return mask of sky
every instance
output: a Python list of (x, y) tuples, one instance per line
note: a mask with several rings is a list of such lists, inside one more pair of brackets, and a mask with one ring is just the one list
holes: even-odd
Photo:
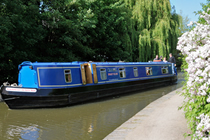
[(182, 10), (182, 14), (181, 15), (184, 17), (188, 16), (190, 22), (191, 21), (198, 21), (198, 19), (199, 15), (195, 15), (194, 12), (194, 11), (198, 12), (196, 11), (202, 10), (202, 6), (199, 4), (202, 3), (206, 4), (207, 1), (205, 0), (170, 0), (170, 2), (173, 7), (174, 4), (176, 11), (176, 13), (180, 14), (180, 10), (181, 12)]

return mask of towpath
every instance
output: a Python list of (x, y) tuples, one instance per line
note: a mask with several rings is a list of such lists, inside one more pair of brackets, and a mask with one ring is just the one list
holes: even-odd
[(187, 126), (187, 122), (184, 116), (184, 114), (183, 110), (178, 110), (178, 107), (180, 107), (184, 101), (184, 97), (180, 96), (177, 92), (181, 91), (183, 89), (181, 88), (178, 89), (162, 97), (151, 103), (127, 121), (120, 126), (115, 130), (103, 139), (106, 140), (190, 140), (190, 137), (186, 137), (186, 139), (183, 135), (184, 133), (188, 133), (191, 131), (190, 130)]

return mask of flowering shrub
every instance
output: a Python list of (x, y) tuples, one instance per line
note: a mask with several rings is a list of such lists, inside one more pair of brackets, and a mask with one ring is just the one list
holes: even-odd
[(191, 137), (192, 139), (196, 139), (210, 140), (210, 117), (209, 119), (210, 113), (210, 73), (210, 14), (207, 14), (210, 10), (208, 8), (207, 12), (203, 12), (199, 17), (206, 19), (207, 24), (203, 24), (192, 22), (188, 25), (196, 24), (195, 25), (194, 29), (190, 31), (185, 33), (180, 37), (178, 42), (177, 49), (180, 50), (185, 57), (185, 61), (184, 68), (187, 73), (187, 82), (184, 87), (184, 91), (183, 95), (188, 99), (182, 106), (184, 108), (185, 114), (192, 132)]
[(199, 120), (200, 120), (200, 122), (197, 126), (196, 128), (197, 130), (195, 134), (197, 135), (195, 136), (198, 136), (204, 139), (209, 139), (208, 134), (209, 134), (210, 126), (210, 120), (208, 115), (201, 114), (199, 117), (195, 117)]

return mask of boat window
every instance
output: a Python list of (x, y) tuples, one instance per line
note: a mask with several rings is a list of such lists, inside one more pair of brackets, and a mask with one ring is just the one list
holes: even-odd
[(146, 67), (146, 75), (152, 75), (152, 67)]
[(106, 80), (107, 78), (106, 70), (107, 69), (103, 68), (101, 69), (100, 70), (101, 80)]
[(120, 78), (125, 78), (126, 76), (125, 72), (125, 68), (119, 68), (119, 72)]
[(162, 66), (161, 68), (162, 74), (168, 74), (168, 67), (166, 66)]
[(136, 67), (133, 68), (134, 76), (134, 77), (138, 77), (138, 68)]
[(72, 70), (64, 70), (65, 78), (65, 82), (68, 83), (72, 82), (71, 71)]

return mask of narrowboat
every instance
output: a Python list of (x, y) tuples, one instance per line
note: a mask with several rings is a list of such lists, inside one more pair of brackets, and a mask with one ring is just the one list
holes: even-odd
[(71, 62), (34, 62), (26, 61), (21, 63), (18, 67), (19, 72), (18, 77), (18, 84), (13, 84), (3, 83), (0, 92), (3, 99), (10, 109), (44, 108), (53, 107), (60, 107), (67, 106), (93, 99), (101, 98), (106, 96), (110, 96), (118, 94), (130, 92), (147, 88), (151, 88), (160, 85), (177, 82), (177, 73), (173, 63), (165, 62), (90, 62), (83, 62), (79, 61)]

